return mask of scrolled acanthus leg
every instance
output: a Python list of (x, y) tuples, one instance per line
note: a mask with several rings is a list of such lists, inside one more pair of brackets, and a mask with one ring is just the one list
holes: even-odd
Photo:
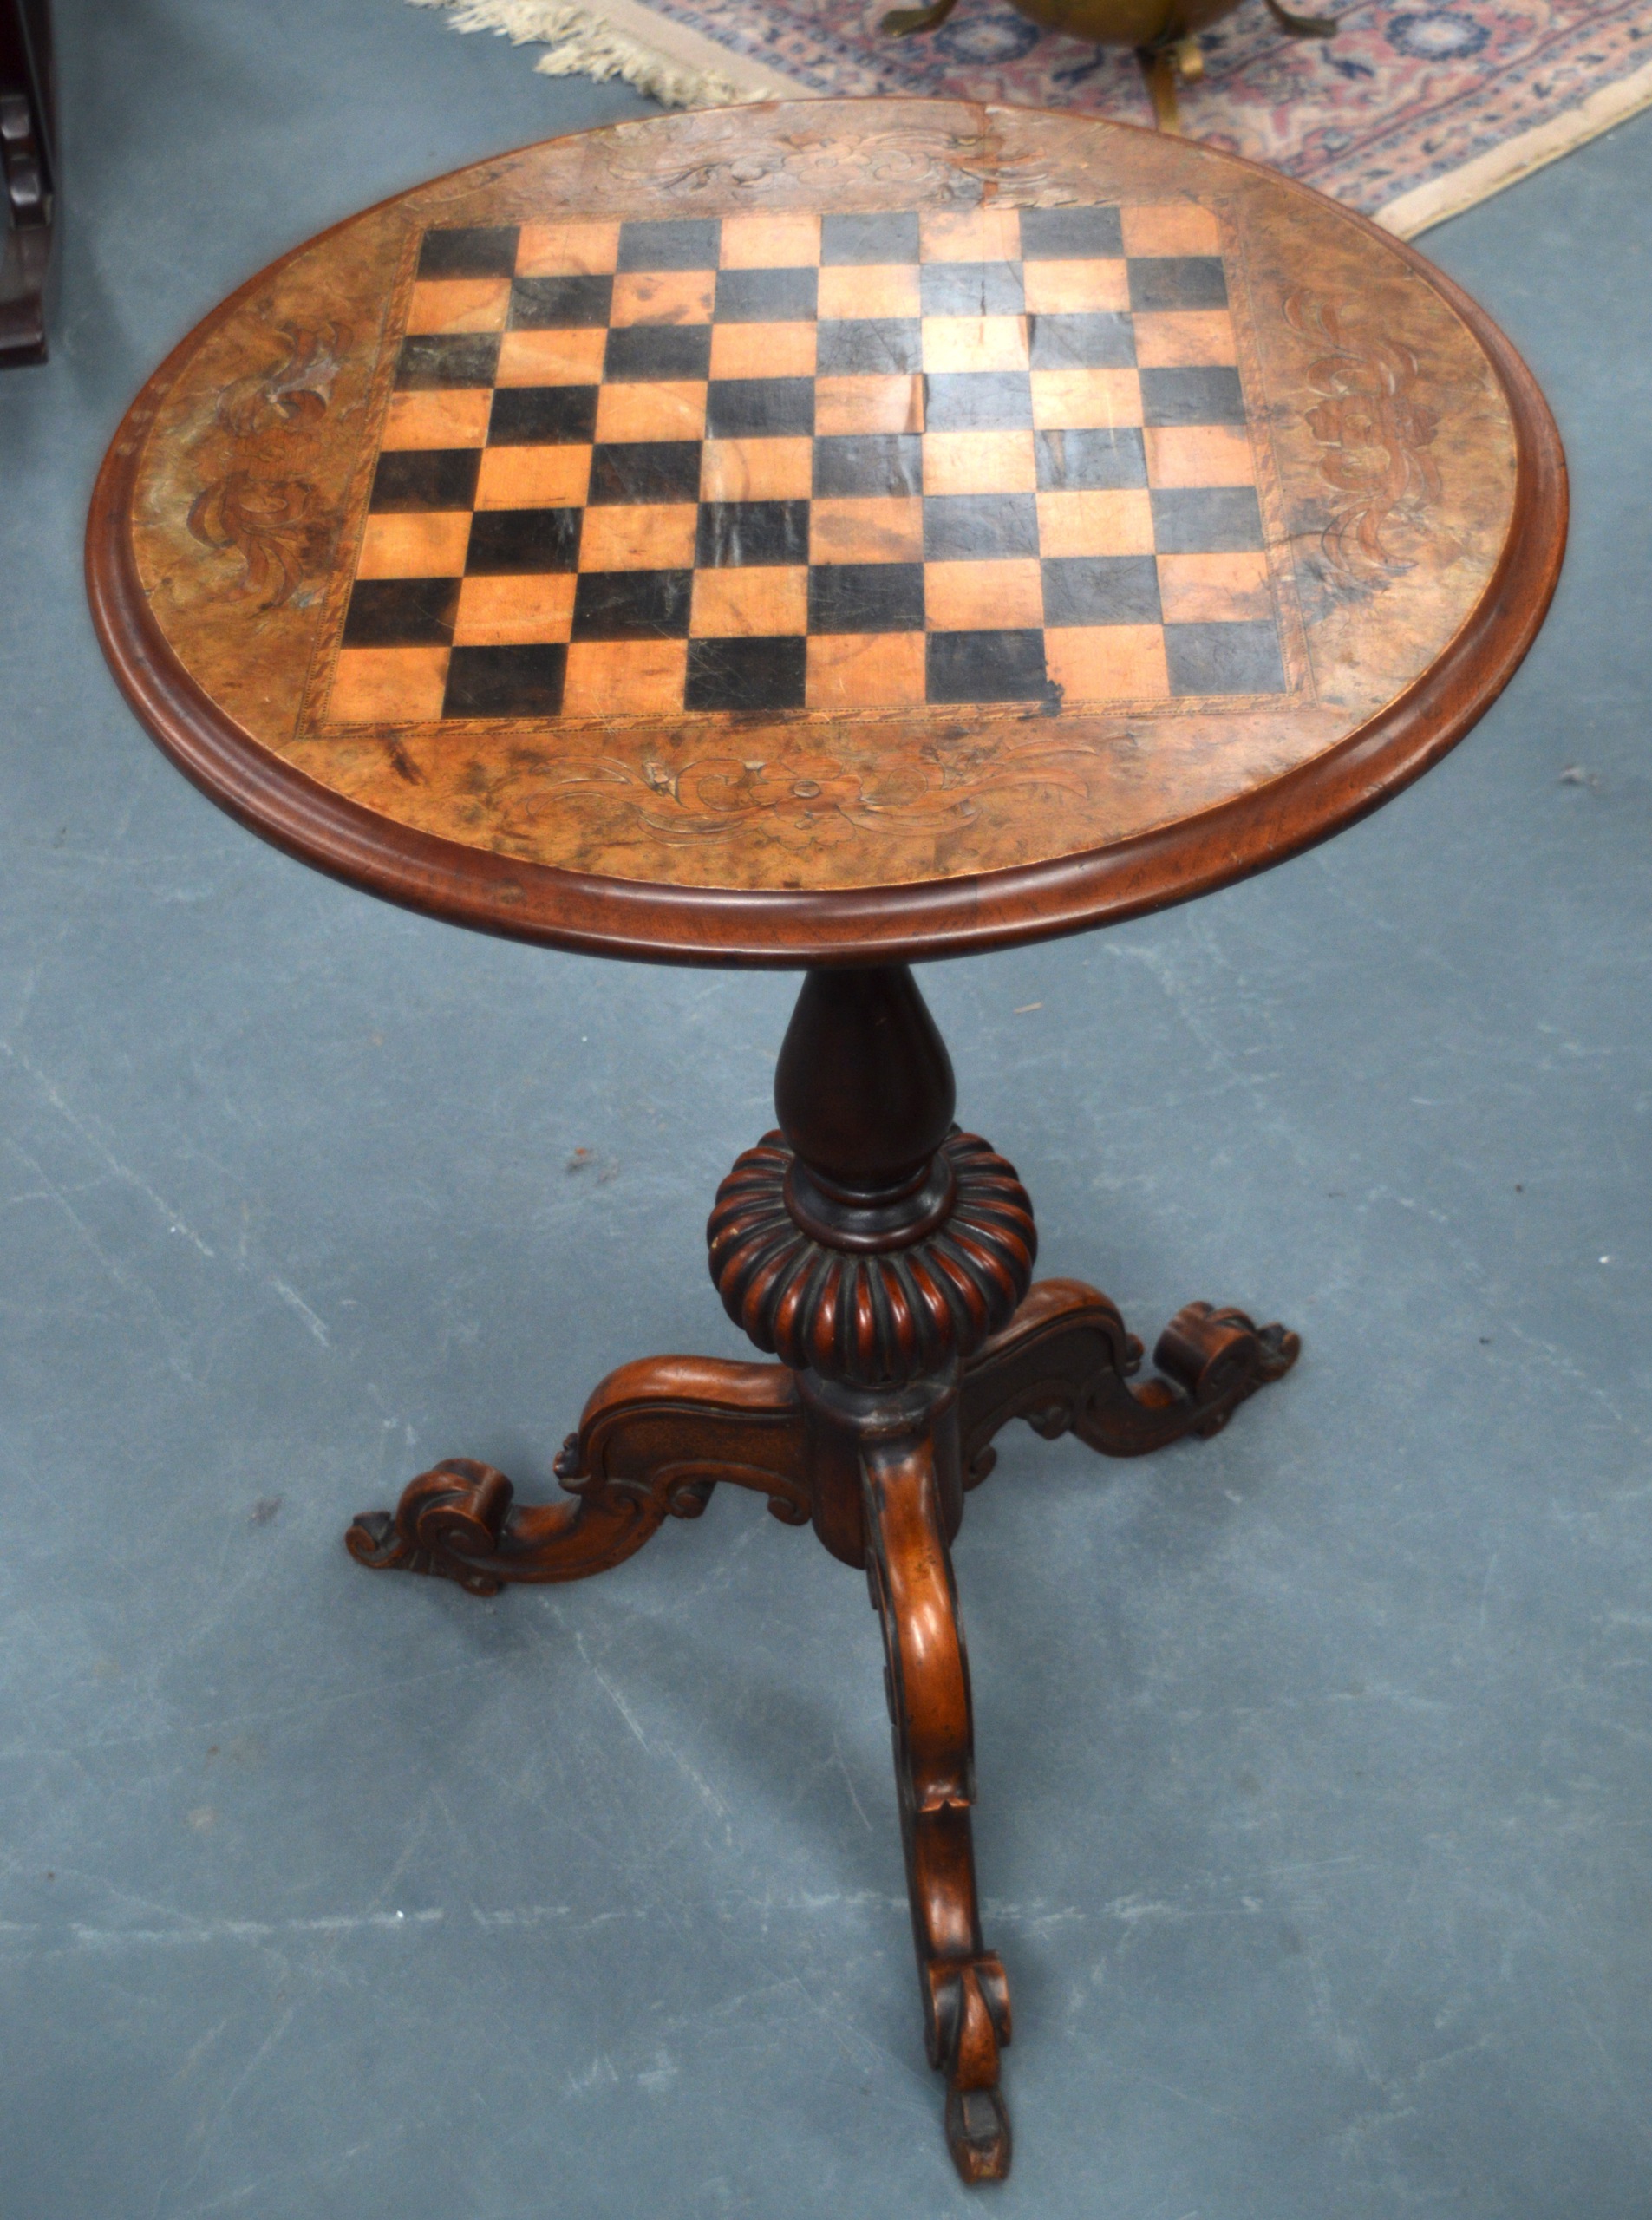
[(774, 1513), (789, 1525), (806, 1524), (811, 1512), (802, 1420), (792, 1376), (780, 1366), (667, 1357), (624, 1366), (599, 1384), (555, 1464), (570, 1499), (545, 1505), (518, 1505), (510, 1481), (493, 1466), (469, 1459), (447, 1459), (408, 1484), (395, 1512), (358, 1516), (344, 1538), (353, 1557), (369, 1569), (408, 1570), (454, 1580), (475, 1595), (493, 1596), (506, 1584), (553, 1583), (581, 1578), (615, 1566), (642, 1547), (668, 1516), (697, 1518), (720, 1480), (766, 1493)]
[(869, 1585), (881, 1622), (910, 1897), (930, 2060), (946, 2076), (946, 2135), (954, 2164), (966, 2184), (1002, 2179), (1009, 2169), (1012, 2132), (999, 2084), (1000, 2053), (1012, 2034), (1009, 1988), (1002, 1964), (985, 1946), (979, 1918), (970, 1816), (974, 1793), (973, 1731), (968, 1672), (947, 1542), (933, 1435), (928, 1432), (863, 1442), (861, 1452)]
[(1166, 1327), (1153, 1353), (1159, 1376), (1133, 1385), (1144, 1353), (1109, 1298), (1081, 1282), (1051, 1279), (1033, 1287), (1008, 1325), (983, 1344), (966, 1368), (962, 1389), (965, 1485), (977, 1485), (994, 1468), (993, 1436), (1013, 1418), (1022, 1418), (1048, 1440), (1069, 1432), (1104, 1455), (1125, 1457), (1150, 1453), (1190, 1433), (1206, 1439), (1222, 1429), (1242, 1401), (1289, 1371), (1301, 1352), (1299, 1336), (1277, 1323), (1258, 1327), (1244, 1312), (1196, 1302), (1186, 1306)]

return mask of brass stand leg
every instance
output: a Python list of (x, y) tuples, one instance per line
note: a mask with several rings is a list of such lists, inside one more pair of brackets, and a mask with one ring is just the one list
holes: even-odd
[(451, 1459), (411, 1482), (395, 1512), (360, 1517), (345, 1538), (364, 1566), (435, 1574), (489, 1596), (508, 1583), (578, 1579), (622, 1563), (670, 1516), (696, 1517), (721, 1480), (765, 1493), (776, 1516), (814, 1529), (834, 1557), (865, 1571), (883, 1631), (904, 1845), (930, 2060), (945, 2075), (947, 2145), (965, 2183), (1002, 2179), (1010, 2166), (1011, 2132), (998, 2075), (1012, 2027), (1007, 1976), (981, 1934), (970, 1818), (975, 1791), (970, 1686), (950, 1554), (968, 1488), (992, 1470), (994, 1435), (1014, 1417), (1050, 1438), (1069, 1431), (1107, 1455), (1139, 1455), (1185, 1435), (1215, 1433), (1244, 1398), (1288, 1370), (1299, 1351), (1295, 1335), (1200, 1303), (1185, 1307), (1162, 1334), (1154, 1357), (1161, 1376), (1132, 1386), (1143, 1352), (1107, 1298), (1076, 1281), (1028, 1286), (1037, 1244), (1030, 1204), (1009, 1164), (951, 1123), (955, 1084), (944, 1046), (904, 966), (808, 974), (780, 1057), (775, 1091), (781, 1126), (742, 1156), (721, 1187), (707, 1231), (712, 1276), (728, 1313), (775, 1364), (666, 1357), (623, 1367), (598, 1386), (556, 1465), (571, 1501), (517, 1506), (509, 1481), (489, 1466)]
[(1174, 49), (1169, 47), (1138, 49), (1138, 56), (1159, 131), (1168, 135), (1181, 135), (1181, 127), (1177, 92), (1177, 70)]

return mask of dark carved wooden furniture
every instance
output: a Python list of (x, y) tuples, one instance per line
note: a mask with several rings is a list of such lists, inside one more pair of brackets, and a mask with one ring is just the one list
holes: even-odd
[(1010, 1164), (953, 1124), (952, 1070), (908, 963), (1083, 928), (1189, 898), (1299, 850), (1381, 803), (1465, 735), (1512, 674), (1542, 622), (1563, 552), (1566, 493), (1557, 433), (1527, 371), (1485, 317), (1413, 251), (1295, 184), (1191, 145), (1066, 115), (936, 103), (818, 101), (629, 124), (495, 159), (372, 209), (264, 271), (185, 341), (135, 402), (106, 460), (88, 527), (89, 589), (120, 682), (160, 744), (216, 800), (300, 858), (388, 898), (472, 926), (595, 953), (804, 970), (775, 1084), (779, 1125), (735, 1165), (709, 1220), (710, 1270), (725, 1306), (773, 1363), (644, 1359), (603, 1381), (557, 1460), (565, 1500), (519, 1505), (503, 1473), (462, 1458), (441, 1464), (347, 1537), (363, 1565), (441, 1575), (479, 1594), (609, 1569), (728, 1481), (865, 1572), (881, 1619), (927, 2044), (946, 2080), (948, 2139), (966, 2180), (1001, 2178), (1011, 2147), (998, 2070), (1011, 2025), (1005, 1971), (982, 1934), (973, 1867), (971, 1711), (948, 1545), (1010, 1419), (1123, 1456), (1215, 1430), (1297, 1355), (1294, 1334), (1194, 1303), (1161, 1335), (1153, 1374), (1107, 1298), (1074, 1282), (1033, 1283), (1034, 1215)]
[(56, 192), (56, 95), (49, 0), (0, 0), (0, 163), (3, 167), (8, 221), (0, 266), (0, 366), (44, 361), (46, 356), (45, 289), (50, 262)]

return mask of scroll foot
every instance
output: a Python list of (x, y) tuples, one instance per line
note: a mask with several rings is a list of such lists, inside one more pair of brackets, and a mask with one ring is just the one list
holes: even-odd
[(965, 1485), (976, 1485), (988, 1476), (996, 1460), (991, 1440), (1011, 1418), (1022, 1417), (1048, 1440), (1071, 1431), (1097, 1452), (1115, 1457), (1146, 1454), (1190, 1433), (1206, 1438), (1223, 1429), (1241, 1401), (1287, 1373), (1300, 1353), (1299, 1337), (1277, 1323), (1258, 1328), (1244, 1312), (1195, 1302), (1176, 1315), (1159, 1338), (1153, 1357), (1161, 1376), (1132, 1387), (1143, 1351), (1107, 1297), (1080, 1283), (1054, 1280), (1035, 1285), (1008, 1327), (984, 1345), (966, 1369), (962, 1388)]
[(978, 1910), (970, 1817), (975, 1792), (972, 1718), (967, 1668), (944, 1525), (937, 1454), (957, 1456), (957, 1438), (945, 1420), (932, 1432), (875, 1436), (862, 1442), (861, 1462), (868, 1541), (868, 1582), (882, 1625), (910, 1899), (930, 2062), (946, 2076), (945, 2130), (955, 2166), (968, 2184), (1001, 2179), (1008, 2174), (1012, 2152), (1009, 2116), (999, 2087), (1000, 2053), (1012, 2034), (1009, 1994), (1002, 1964), (984, 1945)]
[(511, 1481), (492, 1466), (468, 1459), (448, 1459), (408, 1484), (394, 1513), (363, 1513), (347, 1531), (345, 1546), (369, 1569), (401, 1570), (455, 1580), (473, 1595), (493, 1596), (507, 1583), (552, 1583), (581, 1578), (618, 1564), (642, 1547), (668, 1516), (700, 1516), (719, 1480), (767, 1493), (774, 1513), (787, 1524), (806, 1524), (811, 1508), (801, 1416), (791, 1376), (782, 1367), (679, 1358), (654, 1360), (622, 1368), (600, 1384), (555, 1462), (571, 1500), (546, 1505), (516, 1505)]
[(998, 2088), (978, 2091), (948, 2090), (945, 2110), (945, 2131), (950, 2151), (961, 2178), (970, 2184), (1001, 2180), (1008, 2176), (1013, 2150), (1009, 2113)]

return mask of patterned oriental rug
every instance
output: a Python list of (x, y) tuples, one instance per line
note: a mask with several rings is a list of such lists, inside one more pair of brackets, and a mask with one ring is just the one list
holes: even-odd
[[(1180, 87), (1181, 124), (1186, 134), (1277, 166), (1355, 206), (1405, 237), (1468, 207), (1652, 104), (1652, 0), (1290, 0), (1298, 12), (1342, 15), (1332, 41), (1285, 38), (1261, 0), (1249, 3), (1203, 36), (1204, 80)], [(413, 4), (450, 9), (454, 29), (492, 32), (548, 49), (535, 65), (545, 74), (622, 77), (671, 106), (700, 106), (802, 95), (920, 95), (1072, 108), (1150, 125), (1152, 111), (1135, 57), (1038, 29), (1002, 0), (964, 0), (938, 32), (903, 41), (883, 38), (876, 28), (890, 0), (413, 0)]]

